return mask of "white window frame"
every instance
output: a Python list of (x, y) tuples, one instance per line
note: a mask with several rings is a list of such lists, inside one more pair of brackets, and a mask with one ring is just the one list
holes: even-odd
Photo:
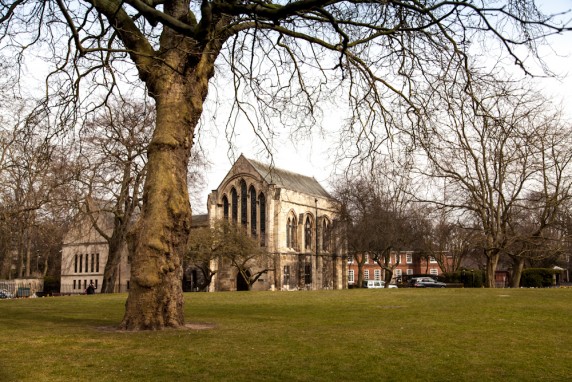
[(350, 269), (348, 272), (348, 283), (350, 284), (354, 284), (355, 282), (355, 274), (353, 269)]
[(413, 262), (412, 254), (406, 254), (406, 263), (408, 264), (412, 264)]
[(431, 270), (430, 268), (430, 273), (431, 275), (435, 275), (435, 276), (439, 275), (438, 269), (434, 268), (432, 268)]
[(367, 281), (369, 280), (369, 270), (364, 270), (364, 280)]
[(381, 280), (381, 270), (379, 269), (375, 269), (374, 272), (374, 280), (379, 281)]

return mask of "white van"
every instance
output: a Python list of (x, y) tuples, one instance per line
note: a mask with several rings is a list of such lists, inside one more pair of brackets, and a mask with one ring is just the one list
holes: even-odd
[[(363, 288), (374, 289), (378, 289), (385, 288), (385, 282), (381, 280), (367, 280), (363, 281)], [(389, 288), (397, 288), (397, 286), (393, 284), (389, 284)]]

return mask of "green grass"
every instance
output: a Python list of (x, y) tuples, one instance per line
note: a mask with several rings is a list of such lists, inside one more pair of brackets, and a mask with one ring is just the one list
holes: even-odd
[(432, 290), (400, 289), (396, 290), (356, 290), (309, 292), (242, 292), (185, 294), (187, 322), (213, 324), (214, 328), (206, 330), (172, 330), (132, 333), (113, 330), (122, 318), (125, 295), (100, 295), (0, 301), (0, 381), (303, 381), (562, 381), (572, 379), (572, 289), (454, 289)]

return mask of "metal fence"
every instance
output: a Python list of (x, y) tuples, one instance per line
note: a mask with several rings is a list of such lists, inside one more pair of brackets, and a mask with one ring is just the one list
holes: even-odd
[(17, 279), (15, 280), (0, 280), (0, 290), (6, 291), (14, 297), (29, 297), (40, 294), (43, 290), (43, 279)]

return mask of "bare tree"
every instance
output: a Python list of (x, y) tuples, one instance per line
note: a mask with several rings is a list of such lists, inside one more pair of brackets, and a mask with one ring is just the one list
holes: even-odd
[(441, 216), (435, 219), (435, 223), (431, 225), (427, 235), (424, 238), (423, 251), (437, 261), (441, 270), (445, 273), (453, 273), (458, 271), (466, 260), (478, 251), (480, 235), (480, 230), (473, 227), (466, 227), (458, 222), (449, 222), (446, 216)]
[(345, 227), (348, 252), (357, 261), (358, 269), (358, 282), (360, 286), (363, 280), (362, 270), (367, 255), (374, 260), (385, 272), (386, 287), (389, 287), (389, 282), (393, 277), (393, 273), (400, 263), (400, 256), (393, 256), (404, 251), (420, 251), (423, 247), (423, 239), (426, 235), (429, 227), (421, 207), (412, 205), (411, 195), (412, 191), (406, 167), (399, 166), (402, 171), (396, 172), (391, 171), (391, 164), (386, 161), (385, 166), (379, 167), (374, 171), (369, 172), (366, 176), (339, 181), (335, 194), (340, 203), (339, 219)]
[[(10, 123), (6, 123), (1, 135), (0, 194), (0, 218), (6, 239), (3, 243), (3, 255), (11, 258), (0, 262), (9, 268), (1, 272), (11, 277), (12, 257), (17, 257), (15, 277), (39, 276), (41, 270), (46, 273), (50, 264), (58, 264), (56, 247), (60, 246), (66, 226), (66, 219), (70, 217), (65, 207), (62, 209), (63, 198), (73, 177), (72, 169), (66, 164), (67, 151), (50, 132), (43, 120), (44, 114), (37, 114), (28, 118), (24, 118), (26, 106), (24, 102), (15, 101)], [(45, 232), (50, 231), (49, 240), (43, 243)], [(42, 267), (38, 266), (40, 256), (44, 263)]]
[(188, 159), (211, 80), (215, 74), (230, 74), (235, 96), (231, 117), (246, 113), (259, 136), (272, 135), (274, 121), (290, 122), (290, 126), (313, 126), (322, 101), (338, 99), (345, 92), (351, 113), (344, 140), (371, 151), (383, 143), (376, 130), (381, 122), (383, 128), (415, 126), (417, 120), (424, 117), (424, 107), (416, 97), (422, 84), (437, 83), (444, 73), (468, 70), (467, 55), (472, 41), (489, 35), (522, 67), (526, 68), (516, 49), (524, 44), (535, 52), (535, 45), (543, 36), (565, 30), (553, 18), (541, 15), (533, 1), (509, 0), (502, 4), (490, 1), (475, 3), (463, 1), (436, 2), (305, 0), (278, 2), (205, 0), (199, 3), (186, 0), (87, 0), (79, 2), (18, 0), (0, 5), (0, 37), (6, 52), (13, 52), (20, 63), (33, 44), (54, 69), (49, 73), (46, 106), (58, 109), (57, 124), (68, 124), (99, 105), (84, 95), (114, 91), (121, 82), (133, 80), (128, 63), (133, 63), (138, 76), (155, 102), (157, 120), (148, 151), (148, 169), (143, 194), (143, 209), (132, 235), (134, 253), (130, 291), (121, 327), (134, 330), (181, 326), (184, 322), (181, 283), (181, 258), (187, 247), (191, 215), (186, 178)]
[[(444, 208), (459, 211), (464, 215), (464, 224), (479, 226), (482, 237), (481, 245), (486, 259), (487, 287), (495, 287), (495, 271), (500, 258), (517, 239), (521, 241), (536, 240), (551, 226), (562, 203), (570, 197), (570, 164), (569, 135), (567, 127), (553, 107), (540, 94), (529, 89), (518, 89), (510, 83), (483, 79), (479, 88), (475, 85), (471, 94), (451, 93), (439, 104), (448, 106), (440, 112), (436, 111), (431, 121), (434, 125), (423, 138), (419, 139), (431, 165), (431, 176), (446, 184), (447, 197), (436, 204)], [(529, 230), (516, 229), (520, 213), (533, 209), (528, 197), (533, 191), (536, 196), (534, 206), (536, 220)], [(526, 232), (526, 239), (521, 236)]]
[(211, 269), (209, 265), (213, 260), (223, 264), (228, 263), (238, 271), (239, 277), (243, 278), (249, 290), (258, 279), (272, 268), (271, 258), (255, 237), (251, 237), (244, 228), (226, 221), (216, 221), (212, 227), (200, 228), (190, 237), (190, 249), (188, 253), (188, 259), (191, 265), (195, 265), (202, 271), (206, 281), (210, 282), (216, 272)]
[[(96, 230), (108, 242), (108, 257), (105, 267), (101, 289), (102, 293), (115, 293), (119, 276), (118, 272), (122, 251), (125, 251), (128, 231), (133, 225), (141, 206), (141, 197), (146, 168), (146, 156), (154, 119), (153, 109), (143, 103), (124, 100), (120, 104), (118, 100), (86, 124), (79, 160), (83, 167), (79, 174), (79, 180), (85, 185), (86, 193), (84, 197), (86, 207), (79, 209), (86, 212)], [(100, 225), (108, 219), (99, 219), (100, 214), (111, 215), (113, 223), (111, 228)]]
[[(85, 206), (77, 208), (85, 212), (90, 219), (93, 226), (108, 244), (108, 257), (105, 267), (101, 293), (112, 293), (116, 291), (119, 275), (118, 271), (122, 252), (127, 249), (127, 237), (141, 210), (143, 185), (147, 169), (147, 152), (155, 120), (154, 108), (139, 100), (122, 99), (107, 102), (108, 106), (86, 123), (80, 140), (81, 149), (78, 155), (78, 163), (82, 168), (77, 173), (85, 191), (79, 202)], [(204, 169), (206, 165), (200, 151), (195, 151), (189, 160), (188, 183), (196, 191), (201, 191), (204, 183)], [(108, 214), (113, 222), (111, 229), (105, 224), (109, 219), (98, 219), (100, 214)]]
[(189, 249), (185, 255), (185, 272), (189, 269), (198, 269), (201, 273), (201, 277), (193, 281), (197, 284), (196, 287), (199, 291), (206, 291), (217, 271), (211, 266), (212, 262), (216, 260), (215, 246), (217, 241), (217, 236), (218, 232), (212, 227), (201, 227), (192, 231), (192, 234), (189, 240)]

